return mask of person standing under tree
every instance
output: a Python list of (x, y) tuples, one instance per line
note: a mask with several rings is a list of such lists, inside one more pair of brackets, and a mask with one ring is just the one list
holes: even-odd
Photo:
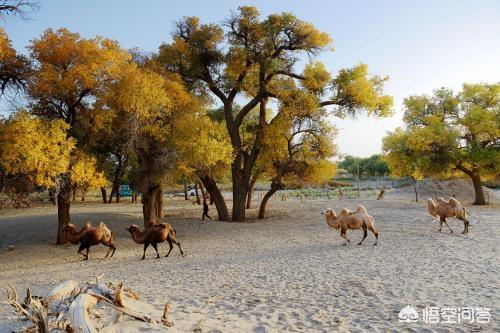
[(205, 216), (208, 217), (211, 221), (211, 217), (208, 214), (209, 208), (207, 203), (206, 198), (204, 198), (203, 203), (203, 211), (202, 220), (204, 220)]

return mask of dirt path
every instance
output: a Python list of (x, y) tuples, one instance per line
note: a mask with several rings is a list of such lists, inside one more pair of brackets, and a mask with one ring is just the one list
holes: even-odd
[[(171, 302), (171, 318), (175, 323), (169, 332), (192, 332), (197, 325), (205, 332), (306, 332), (360, 331), (380, 332), (408, 330), (413, 331), (459, 332), (500, 330), (500, 289), (499, 274), (500, 208), (470, 207), (472, 218), (469, 236), (460, 235), (464, 224), (454, 219), (450, 224), (456, 233), (437, 232), (438, 226), (426, 212), (425, 205), (401, 201), (364, 201), (380, 232), (380, 244), (374, 248), (371, 234), (362, 246), (345, 246), (336, 231), (328, 229), (320, 212), (323, 208), (344, 206), (354, 208), (356, 201), (305, 201), (271, 202), (269, 216), (264, 222), (237, 223), (200, 222), (201, 208), (183, 200), (169, 200), (165, 202), (168, 222), (175, 226), (186, 254), (183, 258), (175, 248), (169, 258), (155, 259), (151, 248), (146, 261), (140, 261), (142, 246), (133, 243), (125, 229), (130, 223), (141, 224), (141, 206), (133, 204), (77, 204), (72, 209), (73, 222), (80, 226), (84, 221), (104, 222), (116, 233), (118, 250), (113, 258), (104, 260), (105, 248), (92, 248), (90, 262), (79, 261), (75, 246), (55, 246), (56, 210), (51, 205), (0, 215), (0, 285), (13, 281), (21, 290), (29, 286), (35, 293), (42, 293), (58, 282), (66, 279), (89, 280), (98, 274), (105, 274), (105, 278), (122, 282), (141, 293), (145, 299), (161, 307), (167, 301)], [(427, 306), (452, 307), (491, 307), (491, 324), (404, 324), (398, 322), (398, 312), (407, 304), (415, 306), (419, 313)], [(0, 310), (0, 323), (7, 324), (11, 319), (9, 309), (3, 306)], [(361, 240), (361, 231), (350, 231), (351, 241)], [(159, 253), (166, 254), (168, 246), (162, 243)], [(15, 245), (15, 251), (7, 251), (7, 245)], [(257, 215), (255, 207), (249, 215)], [(5, 296), (1, 288), (0, 299)]]

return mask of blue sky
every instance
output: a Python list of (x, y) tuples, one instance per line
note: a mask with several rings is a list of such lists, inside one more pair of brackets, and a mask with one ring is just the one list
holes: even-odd
[(33, 19), (26, 22), (14, 17), (0, 23), (6, 30), (18, 51), (23, 52), (31, 39), (38, 36), (47, 28), (65, 27), (86, 37), (102, 36), (118, 40), (124, 48), (138, 47), (146, 51), (155, 51), (162, 42), (169, 41), (174, 22), (183, 16), (197, 15), (204, 22), (219, 22), (240, 5), (256, 5), (263, 15), (278, 12), (291, 12), (330, 34), (334, 42), (335, 51), (323, 53), (320, 58), (333, 73), (344, 67), (349, 67), (359, 62), (368, 63), (371, 73), (390, 77), (385, 90), (395, 98), (395, 115), (389, 119), (377, 119), (361, 117), (339, 121), (334, 119), (340, 130), (337, 142), (343, 154), (366, 156), (380, 152), (381, 140), (387, 131), (401, 125), (402, 101), (405, 97), (413, 94), (432, 93), (433, 88), (446, 87), (459, 89), (463, 82), (500, 82), (500, 1), (421, 0), (417, 1), (392, 0), (322, 1), (317, 0), (297, 1), (288, 0), (232, 1), (228, 0), (190, 1), (151, 0), (147, 1), (103, 0), (46, 0), (40, 1), (41, 9), (33, 15)]

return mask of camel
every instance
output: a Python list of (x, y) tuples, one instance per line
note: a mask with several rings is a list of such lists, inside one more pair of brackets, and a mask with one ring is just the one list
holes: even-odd
[(385, 190), (383, 186), (380, 190), (380, 193), (378, 195), (377, 200), (380, 200), (384, 198)]
[(443, 223), (450, 229), (450, 233), (453, 233), (453, 231), (446, 220), (446, 218), (455, 217), (460, 220), (464, 222), (464, 229), (462, 234), (467, 234), (468, 232), (469, 221), (468, 220), (469, 212), (456, 198), (450, 198), (447, 202), (442, 198), (437, 198), (436, 204), (430, 197), (427, 201), (428, 205), (428, 212), (435, 218), (439, 218), (440, 222), (440, 229), (437, 231), (441, 231)]
[(86, 222), (86, 223), (78, 232), (75, 225), (70, 223), (64, 227), (63, 231), (66, 233), (67, 241), (68, 241), (72, 244), (79, 244), (79, 241), (83, 234), (89, 230), (92, 226), (90, 222)]
[(344, 191), (341, 189), (339, 189), (339, 200), (343, 200), (344, 198)]
[(170, 249), (165, 257), (168, 257), (171, 252), (173, 248), (173, 244), (177, 245), (180, 251), (181, 255), (183, 255), (181, 245), (175, 238), (176, 234), (176, 230), (167, 223), (163, 223), (159, 224), (156, 222), (150, 222), (149, 226), (143, 231), (135, 224), (130, 225), (126, 230), (131, 234), (133, 240), (138, 244), (144, 244), (144, 251), (141, 260), (145, 259), (146, 250), (150, 244), (152, 245), (155, 250), (157, 254), (156, 258), (160, 258), (160, 256), (157, 248), (157, 244), (165, 241), (165, 240), (169, 243)]
[(378, 241), (378, 233), (375, 227), (373, 217), (368, 214), (366, 208), (359, 204), (354, 212), (353, 212), (346, 208), (342, 208), (338, 215), (336, 213), (333, 209), (329, 208), (324, 212), (321, 212), (325, 215), (327, 224), (334, 229), (340, 229), (340, 236), (350, 243), (350, 241), (347, 237), (346, 233), (348, 229), (356, 230), (362, 228), (364, 233), (363, 238), (357, 245), (361, 245), (367, 236), (367, 232), (368, 228), (374, 235), (377, 241), (372, 245), (377, 245)]
[[(111, 257), (114, 255), (116, 248), (114, 244), (114, 236), (112, 232), (104, 223), (100, 222), (96, 227), (92, 227), (83, 234), (79, 240), (80, 244), (78, 251), (78, 253), (84, 256), (84, 260), (88, 260), (89, 256), (89, 248), (95, 245), (102, 244), (110, 248), (109, 249), (105, 257), (106, 258), (111, 253)], [(86, 248), (86, 254), (81, 252)]]

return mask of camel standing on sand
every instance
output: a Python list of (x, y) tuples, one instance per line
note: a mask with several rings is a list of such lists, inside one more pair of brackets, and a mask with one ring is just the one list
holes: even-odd
[(144, 244), (144, 249), (143, 256), (141, 260), (145, 259), (146, 250), (151, 243), (157, 254), (157, 258), (161, 257), (160, 256), (157, 248), (157, 244), (166, 241), (168, 242), (170, 247), (169, 251), (165, 257), (168, 257), (173, 248), (173, 244), (177, 245), (180, 251), (181, 255), (183, 255), (183, 252), (181, 248), (181, 244), (175, 239), (176, 234), (176, 230), (167, 223), (163, 223), (159, 224), (156, 222), (151, 222), (148, 227), (143, 231), (135, 224), (130, 225), (126, 230), (129, 231), (132, 236), (132, 239), (138, 244)]
[(454, 198), (450, 198), (449, 201), (446, 201), (442, 198), (438, 198), (436, 203), (429, 197), (427, 201), (428, 205), (428, 212), (435, 218), (439, 218), (440, 222), (440, 229), (437, 231), (441, 231), (443, 223), (449, 228), (451, 233), (453, 233), (453, 231), (446, 220), (446, 218), (455, 217), (460, 220), (464, 222), (464, 229), (462, 234), (467, 234), (468, 232), (469, 221), (468, 220), (469, 212), (458, 200)]
[(357, 245), (361, 245), (367, 236), (367, 232), (368, 228), (374, 235), (377, 241), (372, 245), (377, 245), (378, 241), (378, 233), (375, 227), (373, 217), (368, 214), (366, 208), (359, 204), (354, 212), (344, 207), (337, 216), (336, 212), (333, 209), (329, 208), (323, 213), (325, 215), (327, 224), (334, 229), (340, 229), (340, 236), (350, 243), (350, 241), (347, 237), (346, 233), (348, 229), (356, 230), (362, 228), (364, 233), (363, 238)]
[(66, 233), (67, 241), (68, 241), (72, 244), (76, 244), (75, 245), (79, 244), (80, 240), (84, 233), (88, 231), (92, 226), (90, 222), (86, 222), (84, 226), (83, 226), (78, 232), (75, 225), (70, 223), (64, 227), (63, 231)]
[[(102, 244), (110, 248), (109, 249), (105, 257), (106, 258), (111, 253), (111, 257), (113, 256), (116, 249), (114, 242), (114, 236), (112, 232), (104, 223), (100, 222), (96, 227), (92, 227), (83, 234), (79, 240), (80, 244), (78, 251), (78, 253), (84, 256), (84, 260), (88, 260), (89, 256), (89, 248), (95, 245)], [(86, 248), (86, 254), (81, 252)]]
[(377, 198), (377, 200), (380, 200), (384, 198), (385, 190), (383, 186), (380, 190), (380, 192)]

